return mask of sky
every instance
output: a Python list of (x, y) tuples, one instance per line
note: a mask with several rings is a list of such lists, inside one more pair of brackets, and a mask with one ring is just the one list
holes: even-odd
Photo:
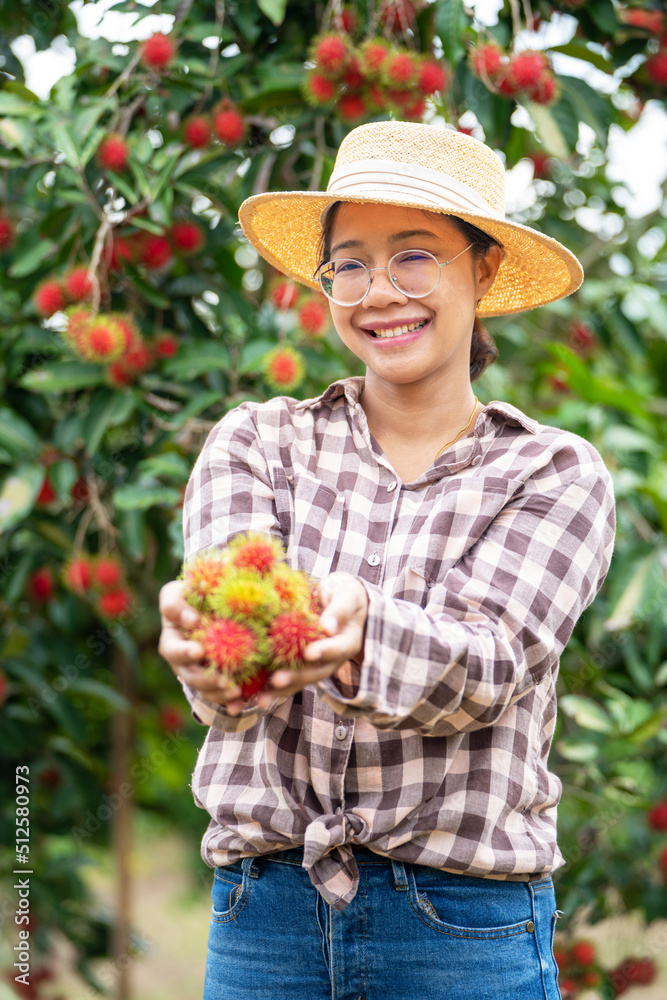
[[(619, 196), (628, 215), (639, 218), (659, 208), (663, 201), (661, 186), (667, 177), (667, 115), (660, 101), (649, 101), (636, 125), (627, 132), (614, 125), (610, 136), (608, 176), (611, 181), (624, 182), (628, 190)], [(110, 10), (114, 0), (83, 4), (82, 0), (75, 0), (70, 5), (76, 16), (81, 34), (93, 38), (104, 37), (113, 42), (121, 43), (147, 37), (155, 31), (169, 31), (174, 19), (169, 15), (149, 15), (134, 28), (135, 14)], [(27, 86), (43, 99), (47, 98), (51, 88), (59, 78), (74, 71), (75, 55), (63, 35), (56, 39), (49, 50), (36, 54), (32, 37), (25, 35), (12, 41), (12, 49), (25, 67)], [(555, 15), (554, 24), (545, 26), (537, 34), (524, 33), (521, 46), (541, 48), (565, 43), (573, 36), (576, 20), (566, 15)], [(593, 87), (610, 91), (610, 77), (586, 64), (554, 53), (556, 69), (571, 75), (582, 75)], [(530, 184), (529, 167), (522, 163), (508, 173), (508, 211), (524, 208), (526, 191)], [(468, 0), (477, 18), (488, 26), (495, 23), (504, 0)], [(152, 6), (154, 0), (139, 0), (145, 6)]]

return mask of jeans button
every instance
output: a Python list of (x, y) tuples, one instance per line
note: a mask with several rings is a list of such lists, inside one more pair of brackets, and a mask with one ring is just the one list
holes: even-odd
[(534, 922), (531, 920), (527, 922), (526, 927), (526, 931), (529, 933), (533, 933), (535, 929), (535, 927)]

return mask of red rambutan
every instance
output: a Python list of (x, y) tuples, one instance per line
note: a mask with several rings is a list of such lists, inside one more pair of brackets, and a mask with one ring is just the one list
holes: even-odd
[(649, 826), (653, 831), (663, 832), (667, 831), (667, 801), (663, 801), (655, 805), (648, 813), (647, 820)]
[(37, 312), (44, 317), (48, 318), (55, 313), (64, 309), (66, 305), (66, 295), (60, 283), (56, 280), (50, 279), (41, 284), (35, 294), (34, 301)]
[(45, 506), (56, 500), (56, 494), (51, 483), (48, 473), (44, 479), (40, 490), (35, 501), (38, 506)]
[(155, 339), (153, 343), (154, 354), (158, 358), (170, 358), (177, 355), (179, 348), (179, 340), (175, 335), (168, 333), (161, 333)]
[(258, 647), (257, 638), (253, 631), (237, 622), (223, 619), (209, 621), (204, 627), (193, 632), (193, 637), (202, 645), (207, 661), (221, 672), (237, 671), (250, 664), (257, 654)]
[(82, 356), (87, 360), (95, 362), (111, 363), (120, 357), (124, 349), (124, 336), (118, 325), (112, 318), (98, 317), (83, 328), (78, 336), (78, 348)]
[(189, 563), (185, 565), (183, 574), (186, 590), (186, 598), (190, 604), (198, 610), (211, 610), (206, 603), (209, 595), (213, 593), (225, 578), (229, 562), (228, 557), (214, 550), (199, 554)]
[(315, 106), (326, 106), (331, 104), (334, 100), (338, 92), (338, 85), (333, 81), (312, 69), (306, 76), (304, 83), (304, 94), (309, 103)]
[(148, 67), (159, 72), (165, 69), (173, 59), (176, 51), (173, 41), (167, 36), (161, 33), (155, 33), (144, 42), (141, 47), (141, 61)]
[(10, 249), (13, 244), (15, 232), (11, 220), (6, 216), (0, 214), (0, 254)]
[(536, 84), (527, 92), (529, 97), (533, 102), (544, 106), (552, 104), (558, 96), (558, 85), (555, 75), (549, 70), (545, 70), (539, 78)]
[(73, 486), (70, 494), (73, 500), (77, 503), (87, 503), (90, 498), (90, 491), (88, 483), (84, 477), (80, 476), (76, 481)]
[(485, 43), (473, 48), (470, 53), (470, 63), (473, 73), (484, 81), (494, 82), (505, 65), (505, 54), (501, 48), (494, 43)]
[(403, 112), (405, 119), (415, 121), (421, 121), (426, 109), (426, 101), (423, 97), (418, 99), (409, 105), (405, 106)]
[(626, 8), (622, 6), (618, 10), (617, 15), (618, 19), (629, 26), (641, 29), (646, 31), (653, 35), (659, 35), (665, 26), (665, 16), (663, 12), (658, 10), (645, 10), (638, 8)]
[(92, 571), (93, 583), (103, 589), (111, 589), (118, 588), (122, 581), (123, 577), (123, 573), (122, 568), (115, 558), (111, 557), (100, 557), (93, 565)]
[(515, 91), (524, 92), (530, 92), (538, 83), (544, 72), (549, 66), (548, 59), (543, 52), (527, 50), (511, 56), (507, 70), (507, 74)]
[(549, 163), (551, 159), (547, 154), (537, 152), (529, 154), (528, 158), (532, 161), (534, 170), (534, 177), (538, 179), (543, 179), (548, 177), (550, 173)]
[(185, 727), (185, 720), (184, 715), (180, 708), (176, 706), (164, 706), (159, 710), (158, 717), (158, 721), (160, 728), (163, 732), (177, 732), (182, 731)]
[(433, 60), (424, 60), (419, 67), (418, 76), (418, 86), (422, 93), (426, 96), (443, 91), (447, 83), (447, 75), (444, 66), (440, 63)]
[(194, 148), (203, 148), (207, 146), (211, 140), (212, 135), (210, 123), (204, 116), (196, 116), (189, 119), (185, 124), (183, 133), (185, 141)]
[(406, 51), (401, 51), (390, 55), (383, 65), (382, 76), (386, 85), (392, 88), (407, 89), (413, 85), (417, 77), (418, 71), (417, 63), (412, 55)]
[(354, 56), (350, 58), (346, 68), (343, 73), (343, 83), (349, 88), (354, 90), (362, 87), (365, 81), (364, 77), (361, 72), (358, 58)]
[(303, 660), (305, 649), (309, 644), (322, 636), (322, 632), (316, 619), (311, 614), (297, 610), (277, 616), (266, 631), (273, 661), (275, 665), (293, 668)]
[(346, 36), (336, 33), (329, 33), (315, 40), (311, 50), (311, 57), (318, 70), (324, 75), (336, 79), (340, 78), (348, 62), (351, 52), (349, 40)]
[(42, 567), (33, 572), (29, 578), (28, 584), (30, 593), (33, 598), (38, 601), (47, 602), (52, 598), (54, 590), (54, 585), (53, 576), (50, 570), (46, 567)]
[(584, 940), (573, 942), (571, 949), (571, 954), (573, 959), (577, 964), (585, 966), (591, 965), (597, 960), (597, 953), (594, 945), (590, 941)]
[(158, 270), (164, 267), (168, 262), (172, 255), (171, 247), (168, 240), (163, 236), (149, 234), (142, 243), (140, 254), (141, 263), (151, 270)]
[(358, 93), (347, 93), (342, 95), (336, 107), (337, 112), (342, 119), (347, 122), (356, 122), (366, 117), (369, 113), (369, 109), (362, 94)]
[(90, 589), (92, 585), (93, 579), (91, 564), (90, 560), (86, 558), (76, 558), (69, 562), (65, 567), (63, 573), (63, 581), (68, 588), (76, 592), (84, 592)]
[(125, 239), (121, 237), (114, 238), (109, 249), (105, 255), (105, 259), (110, 270), (116, 271), (121, 269), (123, 261), (131, 261), (133, 257), (133, 252), (130, 243)]
[(293, 348), (286, 346), (275, 348), (266, 355), (263, 367), (264, 376), (270, 387), (282, 392), (287, 392), (296, 389), (303, 380), (305, 373), (305, 365), (302, 355)]
[(328, 322), (329, 316), (329, 311), (326, 302), (321, 298), (314, 297), (309, 299), (301, 305), (298, 311), (298, 320), (301, 330), (309, 336), (316, 338), (322, 335)]
[(124, 138), (118, 134), (112, 133), (103, 139), (97, 151), (97, 159), (98, 163), (102, 169), (109, 170), (116, 172), (123, 170), (127, 165), (129, 154), (129, 148)]
[(250, 533), (237, 536), (229, 545), (230, 558), (232, 565), (238, 569), (251, 570), (263, 575), (269, 574), (277, 564), (281, 562), (283, 554), (280, 542), (268, 535), (257, 533)]
[(172, 226), (170, 235), (173, 243), (178, 250), (184, 255), (194, 254), (200, 250), (205, 242), (205, 235), (202, 227), (192, 222), (187, 221), (185, 222), (177, 223)]
[(366, 98), (372, 108), (377, 111), (382, 111), (386, 109), (387, 105), (387, 96), (385, 91), (378, 82), (371, 82), (366, 91)]
[(376, 39), (371, 39), (363, 44), (359, 51), (359, 63), (360, 71), (366, 79), (371, 80), (378, 79), (381, 73), (383, 67), (389, 55), (389, 50), (386, 44), (382, 40)]
[(265, 688), (270, 677), (270, 672), (265, 669), (259, 669), (253, 676), (246, 680), (240, 681), (241, 697), (244, 701), (248, 701), (253, 695), (261, 691)]
[(86, 298), (92, 293), (93, 285), (91, 280), (85, 267), (78, 267), (69, 272), (64, 279), (64, 286), (66, 294), (70, 301), (76, 303)]
[(358, 21), (356, 12), (353, 8), (344, 6), (336, 16), (336, 26), (349, 35), (352, 35), (356, 30)]
[(381, 24), (389, 31), (396, 32), (409, 30), (413, 25), (415, 17), (415, 4), (409, 0), (385, 0), (380, 9), (379, 18)]
[(133, 601), (131, 593), (126, 588), (118, 588), (120, 589), (106, 591), (100, 595), (97, 604), (98, 611), (105, 617), (112, 618), (116, 618), (120, 617), (131, 609)]
[(246, 132), (246, 126), (243, 118), (239, 111), (233, 107), (228, 107), (218, 111), (214, 114), (214, 129), (219, 140), (226, 146), (234, 146), (240, 143), (244, 139)]
[(645, 70), (651, 82), (659, 88), (667, 87), (667, 47), (658, 49), (660, 50), (648, 58), (645, 64)]
[(287, 310), (293, 308), (296, 304), (298, 297), (298, 290), (296, 285), (289, 281), (280, 281), (274, 285), (270, 294), (270, 298), (273, 305), (280, 310)]

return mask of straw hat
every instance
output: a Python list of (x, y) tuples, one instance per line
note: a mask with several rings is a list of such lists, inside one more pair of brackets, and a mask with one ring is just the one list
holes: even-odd
[(318, 265), (323, 212), (336, 201), (390, 204), (459, 216), (494, 237), (505, 249), (496, 280), (478, 307), (479, 316), (517, 313), (574, 293), (583, 280), (583, 271), (576, 257), (554, 239), (505, 218), (505, 172), (499, 157), (483, 143), (458, 131), (418, 123), (387, 121), (366, 124), (352, 130), (341, 143), (327, 191), (268, 192), (247, 198), (240, 207), (239, 218), (244, 234), (261, 255), (282, 273), (316, 290), (320, 286), (311, 279)]

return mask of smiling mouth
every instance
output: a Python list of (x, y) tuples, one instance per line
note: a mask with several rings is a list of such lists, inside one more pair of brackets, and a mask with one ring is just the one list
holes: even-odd
[(396, 327), (389, 329), (376, 330), (372, 329), (365, 329), (365, 332), (374, 337), (380, 339), (386, 339), (400, 336), (409, 332), (413, 332), (421, 329), (425, 327), (430, 320), (425, 319), (418, 322), (396, 326)]

